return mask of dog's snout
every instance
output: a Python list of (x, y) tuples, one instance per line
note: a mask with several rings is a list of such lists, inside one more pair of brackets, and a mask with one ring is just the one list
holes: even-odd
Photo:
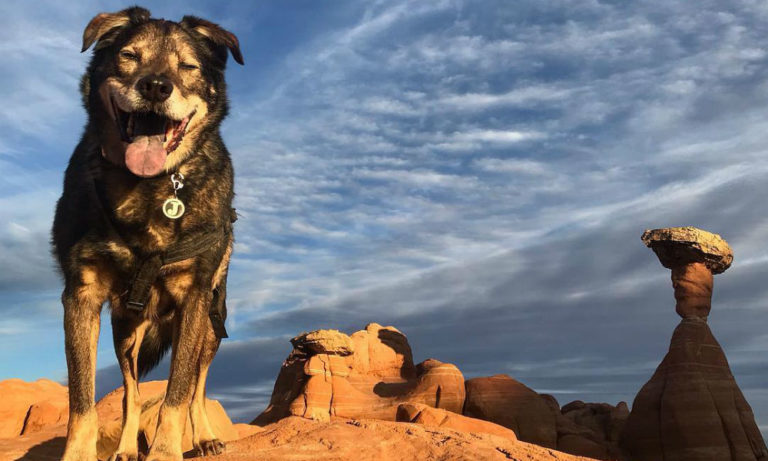
[(173, 83), (167, 78), (160, 75), (147, 75), (139, 80), (137, 84), (137, 89), (142, 96), (149, 101), (154, 102), (162, 102), (169, 98), (173, 90)]

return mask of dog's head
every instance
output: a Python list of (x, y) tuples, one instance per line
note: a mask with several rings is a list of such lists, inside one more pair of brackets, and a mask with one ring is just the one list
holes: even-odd
[(137, 176), (152, 177), (173, 169), (194, 153), (207, 134), (215, 131), (227, 110), (224, 71), (229, 51), (238, 63), (244, 64), (236, 36), (209, 21), (186, 15), (180, 22), (151, 19), (147, 9), (135, 7), (115, 13), (102, 13), (92, 19), (83, 33), (83, 52), (96, 42), (94, 54), (81, 86), (86, 107), (105, 156), (114, 163), (124, 166)]

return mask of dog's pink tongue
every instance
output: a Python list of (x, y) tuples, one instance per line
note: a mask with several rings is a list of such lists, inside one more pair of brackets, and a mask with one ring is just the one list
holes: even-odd
[(141, 177), (150, 177), (155, 176), (161, 173), (166, 159), (167, 153), (163, 146), (162, 135), (155, 135), (151, 136), (137, 136), (134, 141), (127, 146), (125, 154), (125, 163), (127, 168), (134, 174)]

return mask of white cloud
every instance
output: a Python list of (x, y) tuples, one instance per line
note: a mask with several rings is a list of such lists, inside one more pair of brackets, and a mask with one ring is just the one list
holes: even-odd
[(437, 102), (437, 106), (447, 106), (456, 110), (480, 110), (502, 106), (534, 106), (552, 101), (561, 101), (570, 96), (574, 89), (564, 89), (543, 85), (536, 85), (521, 88), (517, 88), (503, 94), (479, 93), (451, 94), (441, 97)]
[(487, 158), (481, 158), (474, 161), (474, 165), (478, 168), (490, 172), (496, 172), (511, 173), (535, 176), (546, 176), (551, 174), (549, 167), (544, 163), (526, 159), (509, 159)]

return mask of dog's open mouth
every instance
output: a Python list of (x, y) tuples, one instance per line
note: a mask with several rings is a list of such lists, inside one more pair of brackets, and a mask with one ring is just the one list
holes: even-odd
[(161, 173), (167, 156), (175, 150), (181, 144), (190, 120), (194, 115), (194, 111), (180, 121), (155, 112), (127, 112), (120, 109), (113, 100), (113, 114), (123, 142), (125, 147), (125, 165), (133, 173), (141, 177), (152, 177)]

